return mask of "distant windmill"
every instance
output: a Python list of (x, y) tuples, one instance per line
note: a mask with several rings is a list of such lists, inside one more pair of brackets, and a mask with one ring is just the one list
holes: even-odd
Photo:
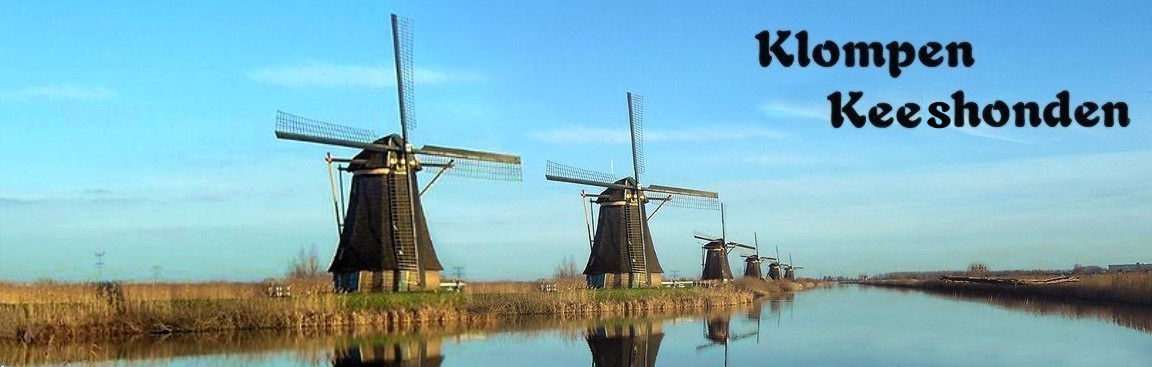
[(740, 255), (745, 258), (745, 264), (744, 277), (749, 277), (759, 279), (763, 279), (764, 277), (761, 266), (764, 259), (773, 260), (776, 258), (760, 256), (758, 249), (758, 234), (754, 233), (754, 248), (755, 246), (754, 254), (750, 255)]
[(729, 262), (728, 255), (734, 248), (742, 248), (754, 251), (754, 247), (726, 240), (726, 228), (723, 204), (721, 204), (721, 231), (722, 233), (720, 237), (711, 236), (703, 233), (698, 233), (693, 236), (697, 239), (708, 242), (702, 246), (702, 271), (701, 280), (721, 281), (722, 282), (732, 280), (733, 276)]
[[(521, 179), (521, 161), (519, 156), (426, 145), (416, 149), (410, 142), (409, 132), (415, 128), (410, 21), (392, 14), (392, 32), (398, 91), (400, 133), (381, 137), (371, 131), (322, 122), (278, 111), (276, 133), (277, 138), (361, 149), (351, 160), (328, 156), (327, 162), (347, 163), (341, 169), (352, 173), (351, 191), (346, 212), (341, 216), (343, 210), (333, 189), (334, 205), (340, 238), (331, 268), (338, 291), (397, 291), (438, 289), (443, 268), (434, 250), (421, 202), (421, 196), (444, 174), (476, 178), (517, 181)], [(424, 189), (419, 189), (416, 174), (425, 167), (440, 168)]]
[[(600, 205), (599, 216), (593, 233), (591, 216), (586, 215), (591, 245), (590, 258), (584, 271), (590, 288), (605, 288), (656, 287), (661, 285), (661, 278), (664, 272), (657, 258), (647, 221), (666, 204), (672, 206), (703, 209), (717, 209), (718, 195), (714, 192), (655, 185), (641, 185), (640, 176), (644, 171), (642, 112), (642, 100), (639, 96), (627, 93), (631, 133), (634, 176), (618, 179), (613, 175), (564, 165), (549, 161), (546, 168), (546, 178), (549, 180), (603, 187), (607, 188), (600, 195), (582, 194), (582, 197)], [(651, 200), (662, 201), (650, 216), (645, 209), (645, 204)]]
[(792, 259), (790, 252), (789, 254), (789, 264), (783, 264), (784, 270), (784, 278), (790, 280), (795, 280), (795, 270), (804, 268), (801, 266), (796, 266)]
[(782, 278), (781, 265), (779, 261), (779, 250), (777, 245), (776, 250), (776, 256), (773, 260), (769, 265), (769, 270), (768, 274), (770, 279), (774, 280), (778, 280)]

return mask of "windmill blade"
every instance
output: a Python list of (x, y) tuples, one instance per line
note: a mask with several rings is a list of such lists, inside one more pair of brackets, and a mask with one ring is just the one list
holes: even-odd
[(447, 165), (447, 170), (443, 172), (446, 175), (482, 179), (506, 181), (522, 181), (522, 168), (519, 162), (519, 157), (513, 156), (517, 163), (511, 163), (482, 159), (475, 159), (442, 155), (420, 154), (419, 161), (423, 164)]
[(380, 151), (399, 151), (400, 147), (394, 147), (373, 143), (379, 137), (371, 130), (345, 126), (316, 120), (295, 115), (281, 111), (277, 111), (277, 120), (275, 134), (278, 139), (292, 140), (347, 147)]
[(481, 161), (497, 163), (501, 163), (518, 165), (521, 164), (521, 157), (514, 155), (504, 154), (454, 148), (426, 145), (415, 151), (418, 154), (439, 156), (443, 157)]
[(719, 237), (713, 235), (713, 234), (701, 231), (694, 231), (694, 238), (706, 241), (722, 241), (723, 239)]
[(639, 182), (640, 176), (645, 171), (644, 156), (643, 131), (643, 97), (627, 92), (628, 101), (629, 117), (632, 145), (633, 161), (636, 178)]
[(668, 205), (677, 207), (693, 209), (720, 210), (720, 204), (717, 193), (708, 191), (699, 190), (657, 185), (651, 185), (643, 188), (646, 191), (657, 192), (670, 195), (671, 196), (667, 202)]
[(709, 198), (694, 196), (671, 194), (667, 194), (666, 205), (676, 207), (690, 209), (719, 210), (720, 208), (719, 200), (715, 198)]
[(415, 130), (416, 124), (414, 102), (412, 55), (412, 21), (392, 13), (391, 17), (394, 53), (397, 82), (400, 117), (403, 138), (408, 141), (408, 130)]
[(657, 185), (650, 185), (643, 188), (643, 190), (647, 191), (686, 196), (694, 196), (704, 198), (718, 199), (718, 194), (714, 192), (699, 190)]
[(750, 246), (734, 242), (729, 242), (728, 244), (729, 246), (741, 248), (749, 250), (755, 250), (755, 247)]
[(606, 173), (579, 168), (561, 164), (551, 161), (546, 161), (546, 180), (565, 182), (612, 188), (629, 189), (633, 189), (632, 187), (614, 183), (617, 180), (611, 175)]

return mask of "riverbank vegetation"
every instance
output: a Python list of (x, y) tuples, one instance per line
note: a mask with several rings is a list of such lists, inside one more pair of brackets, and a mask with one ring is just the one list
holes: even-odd
[[(738, 281), (715, 287), (589, 290), (580, 288), (583, 279), (556, 279), (556, 292), (540, 292), (539, 282), (509, 282), (469, 283), (463, 292), (380, 294), (333, 294), (327, 277), (290, 278), (277, 283), (215, 282), (189, 283), (0, 283), (0, 338), (26, 343), (50, 342), (55, 339), (98, 338), (129, 334), (160, 334), (232, 330), (331, 328), (367, 325), (383, 330), (415, 324), (488, 324), (512, 317), (547, 314), (557, 319), (585, 317), (589, 314), (622, 316), (641, 315), (647, 312), (707, 309), (750, 303), (754, 297), (804, 289), (805, 283), (756, 281)], [(291, 297), (273, 297), (269, 295), (275, 286), (291, 290)]]
[[(1152, 306), (1152, 272), (1081, 274), (1076, 276), (1080, 281), (1057, 284), (1017, 285), (997, 285), (950, 281), (937, 279), (942, 275), (952, 275), (953, 272), (923, 272), (921, 273), (896, 273), (887, 275), (881, 278), (862, 281), (863, 284), (892, 287), (911, 288), (942, 292), (995, 293), (1006, 294), (1036, 296), (1054, 299), (1067, 299), (1102, 302), (1113, 302)], [(1034, 271), (981, 272), (977, 275), (990, 278), (1043, 279), (1064, 274), (1060, 272), (1032, 270)]]

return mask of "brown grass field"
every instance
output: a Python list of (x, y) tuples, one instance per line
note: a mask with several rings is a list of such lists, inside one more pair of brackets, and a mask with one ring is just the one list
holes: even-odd
[(96, 284), (45, 282), (23, 283), (0, 282), (0, 339), (25, 343), (37, 343), (68, 339), (95, 339), (134, 334), (163, 334), (231, 330), (331, 328), (352, 325), (367, 325), (386, 330), (414, 324), (479, 324), (516, 316), (549, 314), (558, 319), (585, 317), (589, 314), (627, 316), (652, 312), (717, 308), (750, 303), (757, 296), (800, 290), (815, 283), (791, 282), (739, 281), (716, 287), (588, 290), (583, 288), (583, 279), (560, 279), (549, 282), (556, 284), (557, 292), (539, 292), (538, 282), (489, 282), (469, 283), (464, 292), (381, 294), (333, 294), (327, 277), (283, 280), (292, 289), (292, 297), (268, 297), (266, 283), (224, 282), (177, 283), (121, 283), (117, 293), (100, 295)]
[[(913, 288), (946, 292), (953, 291), (979, 292), (1037, 296), (1053, 299), (1069, 299), (1085, 301), (1112, 302), (1152, 306), (1152, 273), (1145, 272), (1141, 273), (1115, 273), (1079, 275), (1080, 282), (1042, 285), (1021, 285), (1015, 286), (991, 285), (944, 281), (927, 277), (915, 277), (899, 279), (870, 280), (861, 283), (871, 285)], [(1060, 274), (1031, 271), (1026, 275), (1017, 275), (1012, 277), (1019, 279), (1042, 279)]]

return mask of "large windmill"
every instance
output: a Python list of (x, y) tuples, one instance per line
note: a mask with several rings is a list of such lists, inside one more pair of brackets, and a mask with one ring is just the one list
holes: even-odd
[(721, 219), (721, 236), (717, 237), (701, 233), (694, 234), (694, 238), (707, 242), (702, 247), (702, 266), (701, 280), (708, 281), (716, 281), (725, 282), (733, 279), (733, 275), (731, 269), (728, 256), (730, 252), (736, 248), (741, 248), (755, 251), (754, 247), (727, 240), (726, 233), (726, 225), (723, 204), (720, 205)]
[(426, 145), (416, 149), (410, 142), (409, 132), (415, 128), (411, 36), (411, 22), (392, 14), (392, 30), (398, 90), (400, 133), (381, 137), (371, 131), (322, 122), (278, 111), (276, 133), (277, 138), (361, 149), (352, 159), (328, 158), (328, 163), (346, 163), (340, 170), (352, 173), (351, 191), (347, 208), (342, 218), (334, 186), (333, 193), (340, 239), (336, 254), (329, 269), (334, 275), (337, 291), (402, 291), (438, 288), (443, 267), (436, 256), (421, 203), (421, 197), (429, 187), (419, 188), (416, 173), (427, 167), (440, 169), (428, 184), (434, 183), (443, 174), (499, 180), (521, 180), (521, 161), (519, 156)]
[(591, 226), (592, 219), (587, 215), (591, 252), (587, 265), (583, 273), (587, 276), (589, 287), (594, 288), (608, 287), (613, 288), (652, 287), (660, 286), (663, 272), (655, 252), (648, 223), (651, 218), (644, 205), (653, 199), (661, 202), (652, 215), (665, 205), (690, 208), (717, 209), (719, 195), (713, 192), (656, 185), (643, 186), (640, 177), (644, 170), (642, 115), (642, 98), (629, 92), (627, 96), (631, 135), (634, 176), (619, 179), (609, 174), (568, 166), (549, 161), (546, 168), (546, 178), (550, 180), (602, 187), (606, 188), (600, 195), (581, 194), (591, 202), (600, 205), (598, 221), (593, 234)]

